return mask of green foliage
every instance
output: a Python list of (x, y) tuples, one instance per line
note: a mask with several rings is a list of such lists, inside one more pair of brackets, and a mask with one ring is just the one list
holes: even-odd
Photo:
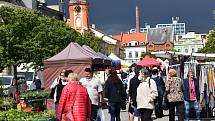
[(41, 97), (48, 97), (50, 93), (51, 92), (42, 90), (40, 91), (30, 91), (24, 92), (18, 97), (21, 98), (34, 99)]
[(215, 53), (215, 48), (214, 50), (215, 46), (215, 28), (211, 31), (210, 32), (208, 36), (207, 41), (207, 43), (206, 41), (205, 47), (204, 47), (200, 50), (197, 52), (206, 53)]
[(14, 107), (15, 103), (14, 99), (8, 98), (2, 99), (4, 98), (0, 99), (0, 109), (9, 109)]
[[(3, 92), (4, 88), (3, 90), (3, 84), (1, 80), (0, 81), (0, 101), (2, 97), (3, 99), (3, 94), (4, 96)], [(1, 100), (0, 103), (1, 105)]]
[(33, 112), (27, 113), (22, 110), (12, 109), (5, 111), (1, 111), (0, 114), (0, 120), (3, 121), (14, 121), (12, 120), (17, 119), (19, 121), (26, 120), (30, 121), (37, 120), (35, 121), (40, 120), (53, 120), (54, 116), (54, 113), (50, 112), (45, 112), (35, 113)]
[(66, 47), (70, 42), (76, 42), (81, 45), (85, 44), (91, 47), (97, 51), (101, 49), (100, 44), (102, 40), (99, 38), (93, 37), (87, 34), (82, 35), (70, 27), (65, 23), (56, 19), (41, 15), (38, 11), (22, 8), (8, 7), (1, 6), (0, 9), (0, 17), (3, 22), (0, 23), (0, 71), (6, 67), (13, 66), (17, 66), (22, 63), (26, 63), (33, 62), (35, 66), (40, 66), (44, 60), (56, 54)]
[(140, 58), (143, 59), (147, 54), (149, 57), (156, 58), (156, 56), (150, 52), (145, 52), (147, 53), (142, 53)]

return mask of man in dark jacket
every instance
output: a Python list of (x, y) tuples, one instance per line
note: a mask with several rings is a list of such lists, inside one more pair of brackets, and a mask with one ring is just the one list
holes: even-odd
[(55, 107), (55, 112), (57, 116), (58, 113), (58, 106), (61, 94), (64, 87), (68, 82), (67, 78), (70, 73), (74, 73), (73, 72), (72, 70), (63, 70), (60, 74), (60, 76), (55, 79), (50, 88), (51, 88), (51, 91), (50, 98), (54, 99)]
[(135, 75), (130, 81), (129, 88), (129, 92), (128, 90), (129, 94), (130, 102), (128, 111), (129, 113), (129, 117), (130, 121), (134, 121), (132, 120), (134, 119), (138, 120), (139, 116), (139, 113), (137, 109), (137, 104), (136, 99), (137, 93), (137, 89), (140, 83), (140, 80), (138, 79), (139, 71), (139, 69), (140, 71), (142, 67), (138, 65), (136, 65), (135, 68)]
[(157, 118), (159, 118), (163, 117), (163, 109), (162, 107), (163, 97), (165, 89), (165, 84), (162, 78), (163, 77), (158, 76), (158, 68), (156, 67), (155, 66), (152, 70), (152, 74), (151, 79), (153, 79), (156, 83), (157, 88), (158, 92), (158, 96), (155, 101), (155, 114)]

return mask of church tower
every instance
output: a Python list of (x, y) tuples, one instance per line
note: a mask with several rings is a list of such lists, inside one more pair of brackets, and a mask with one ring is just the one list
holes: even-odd
[(79, 31), (83, 31), (82, 32), (89, 29), (89, 23), (88, 8), (89, 4), (88, 4), (87, 0), (70, 0), (69, 5), (69, 10), (70, 18), (69, 25), (75, 29)]

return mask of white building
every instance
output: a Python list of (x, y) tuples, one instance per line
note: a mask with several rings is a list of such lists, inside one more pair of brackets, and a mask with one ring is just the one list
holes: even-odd
[(185, 23), (179, 23), (179, 17), (174, 18), (173, 16), (172, 19), (172, 23), (168, 24), (157, 24), (156, 27), (157, 28), (171, 27), (172, 25), (174, 28), (174, 34), (177, 35), (184, 35), (186, 33), (185, 29), (186, 31), (185, 27)]
[(197, 51), (204, 47), (205, 42), (207, 41), (206, 39), (207, 34), (197, 34), (194, 32), (189, 32), (185, 35), (180, 36), (182, 35), (180, 35), (176, 36), (176, 39), (174, 43), (174, 49), (179, 52), (188, 53), (190, 53), (199, 52)]
[(135, 45), (135, 41), (132, 41), (130, 42), (132, 46), (126, 46), (124, 47), (125, 51), (125, 56), (124, 60), (129, 63), (134, 63), (140, 60), (141, 54), (144, 52), (146, 52), (146, 46), (145, 45), (143, 46), (140, 45), (138, 46)]
[(140, 60), (141, 54), (144, 52), (146, 52), (146, 47), (145, 43), (146, 41), (146, 37), (147, 33), (145, 32), (143, 32), (138, 33), (130, 33), (122, 34), (124, 33), (117, 35), (113, 35), (112, 37), (120, 41), (121, 43), (122, 48), (124, 48), (124, 53), (125, 51), (124, 56), (125, 54), (124, 60), (129, 63), (134, 63)]

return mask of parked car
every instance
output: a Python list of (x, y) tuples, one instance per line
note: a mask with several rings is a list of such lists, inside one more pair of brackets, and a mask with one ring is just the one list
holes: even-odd
[(14, 80), (13, 76), (0, 76), (0, 80), (2, 83), (4, 91), (3, 90), (4, 96), (10, 96), (10, 91), (9, 90), (13, 91), (10, 89), (13, 85), (13, 78)]
[(16, 85), (15, 85), (17, 81), (18, 86), (18, 90), (21, 92), (25, 91), (26, 89), (27, 91), (27, 86), (26, 81), (25, 81), (23, 76), (17, 75), (17, 80), (18, 81), (14, 80), (14, 76), (0, 76), (0, 80), (2, 83), (3, 87), (4, 91), (3, 89), (4, 96), (7, 96), (14, 97), (14, 96), (16, 89)]

